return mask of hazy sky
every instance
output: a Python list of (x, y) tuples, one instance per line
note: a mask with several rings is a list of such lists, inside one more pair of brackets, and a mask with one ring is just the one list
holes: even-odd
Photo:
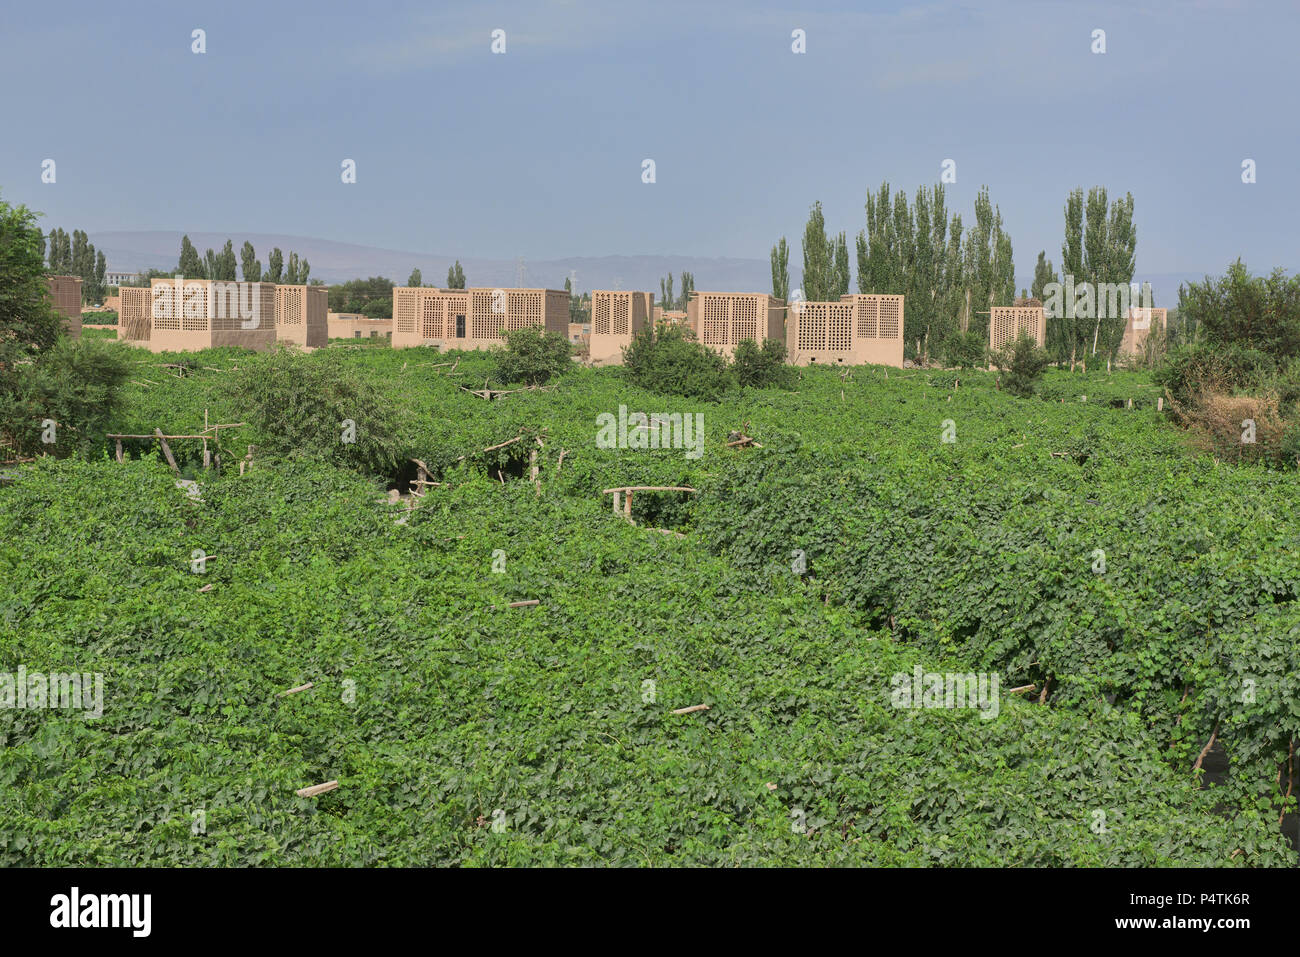
[[(820, 198), (833, 231), (862, 229), (864, 195), (885, 180), (908, 191), (937, 181), (945, 158), (957, 162), (948, 205), (970, 223), (976, 190), (987, 183), (1014, 242), (1018, 275), (1028, 274), (1041, 247), (1059, 264), (1064, 197), (1072, 187), (1100, 184), (1135, 196), (1139, 272), (1218, 271), (1239, 254), (1257, 271), (1300, 260), (1300, 193), (1294, 72), (1300, 8), (1295, 2), (986, 2), (769, 4), (688, 2), (344, 3), (322, 0), (296, 9), (271, 3), (107, 3), (9, 4), (0, 35), (4, 136), (0, 140), (0, 197), (47, 213), (46, 223), (95, 231), (141, 229), (282, 233), (441, 254), (495, 258), (657, 254), (763, 257), (782, 234), (797, 246), (809, 205)], [(357, 184), (339, 181), (344, 158), (357, 161)], [(1258, 183), (1240, 182), (1244, 158), (1256, 160)], [(491, 31), (506, 30), (506, 54), (491, 53)], [(57, 183), (41, 184), (41, 162), (57, 162)], [(1091, 53), (1093, 29), (1105, 29), (1107, 53)], [(806, 30), (807, 54), (790, 51), (795, 28)], [(195, 28), (206, 30), (207, 53), (190, 52)], [(657, 183), (641, 182), (644, 158), (655, 159)]]

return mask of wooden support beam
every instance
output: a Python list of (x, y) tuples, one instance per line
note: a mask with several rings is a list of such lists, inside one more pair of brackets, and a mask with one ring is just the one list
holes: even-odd
[(180, 475), (176, 461), (168, 444), (160, 429), (155, 429), (155, 435), (159, 441), (167, 461), (169, 465), (175, 474)]
[(299, 797), (308, 798), (313, 798), (319, 795), (333, 790), (338, 788), (339, 784), (337, 780), (333, 780), (324, 783), (299, 789), (295, 792)]

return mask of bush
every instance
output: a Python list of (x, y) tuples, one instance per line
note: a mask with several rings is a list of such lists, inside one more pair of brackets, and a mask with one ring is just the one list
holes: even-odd
[(496, 378), (505, 383), (542, 384), (570, 369), (572, 365), (570, 344), (565, 337), (557, 333), (545, 331), (542, 326), (530, 326), (507, 332), (505, 349), (494, 354)]
[(1236, 260), (1220, 278), (1181, 286), (1178, 311), (1182, 321), (1200, 330), (1205, 341), (1215, 347), (1231, 347), (1267, 353), (1275, 359), (1286, 360), (1300, 355), (1300, 276), (1288, 277), (1283, 269), (1276, 269), (1267, 277), (1253, 277), (1241, 260)]
[(972, 368), (985, 364), (987, 353), (985, 338), (980, 332), (971, 331), (964, 333), (956, 333), (944, 341), (944, 357), (947, 364), (961, 368)]
[(1045, 350), (1039, 348), (1034, 340), (1023, 332), (1019, 337), (995, 355), (994, 362), (1005, 375), (1001, 383), (1010, 394), (1022, 397), (1033, 395), (1037, 384), (1041, 378), (1049, 362), (1049, 357)]
[[(12, 447), (20, 455), (47, 453), (64, 456), (76, 453), (86, 457), (105, 447), (105, 436), (121, 404), (121, 391), (130, 373), (129, 348), (113, 340), (93, 339), (72, 340), (62, 335), (53, 347), (36, 362), (17, 367), (13, 390), (0, 394), (0, 441)], [(41, 424), (47, 419), (54, 420), (53, 443), (44, 441), (48, 434)]]
[(638, 334), (624, 352), (624, 375), (638, 386), (650, 391), (716, 401), (732, 387), (734, 380), (724, 357), (683, 336), (682, 331), (674, 326), (659, 331), (649, 328)]
[(1264, 352), (1235, 343), (1217, 344), (1199, 342), (1170, 350), (1163, 365), (1154, 372), (1154, 380), (1176, 400), (1185, 403), (1190, 402), (1203, 393), (1229, 393), (1235, 390), (1265, 387), (1276, 371), (1276, 361)]
[(732, 370), (739, 385), (743, 387), (763, 388), (772, 386), (785, 387), (791, 380), (792, 368), (785, 364), (786, 352), (784, 344), (779, 339), (767, 338), (760, 349), (755, 341), (747, 339), (737, 344), (733, 353)]
[(1176, 420), (1191, 431), (1191, 445), (1226, 461), (1261, 461), (1279, 465), (1294, 465), (1298, 440), (1296, 424), (1286, 422), (1280, 413), (1278, 395), (1270, 393), (1261, 396), (1231, 395), (1207, 391), (1199, 394), (1187, 403), (1171, 400), (1171, 409)]
[(266, 451), (287, 456), (318, 459), (378, 473), (389, 473), (402, 456), (396, 436), (396, 418), (390, 401), (353, 366), (346, 365), (346, 355), (321, 352), (309, 355), (284, 349), (248, 360), (229, 379), (225, 388), (233, 407), (240, 410), (241, 417), (256, 428)]

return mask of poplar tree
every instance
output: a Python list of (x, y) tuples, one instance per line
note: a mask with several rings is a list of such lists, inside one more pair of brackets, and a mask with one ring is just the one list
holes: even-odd
[(256, 258), (255, 250), (251, 242), (245, 241), (241, 249), (241, 265), (244, 282), (260, 282), (262, 277), (262, 266)]
[(788, 260), (789, 251), (786, 239), (782, 237), (778, 243), (772, 247), (771, 254), (772, 292), (774, 297), (783, 301), (788, 301), (789, 291)]
[(803, 290), (805, 299), (811, 301), (823, 301), (829, 299), (837, 283), (835, 276), (834, 248), (826, 236), (824, 217), (820, 200), (813, 205), (805, 228), (803, 244)]
[(203, 278), (205, 274), (198, 252), (187, 235), (182, 237), (181, 249), (177, 269), (181, 275), (197, 278)]

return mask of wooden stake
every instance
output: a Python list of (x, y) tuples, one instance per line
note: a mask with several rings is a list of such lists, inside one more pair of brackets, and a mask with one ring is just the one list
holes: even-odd
[(116, 460), (119, 464), (124, 462), (124, 457), (122, 440), (120, 438), (116, 440)]
[(694, 712), (710, 710), (710, 706), (706, 704), (701, 704), (693, 706), (673, 710), (671, 713), (680, 715)]
[(295, 792), (299, 797), (308, 798), (313, 798), (319, 795), (333, 790), (338, 788), (339, 784), (337, 780), (333, 780), (324, 783), (299, 789)]
[(180, 474), (176, 461), (168, 444), (160, 429), (155, 428), (155, 436), (157, 437), (169, 465), (175, 474)]
[(311, 682), (280, 692), (276, 697), (282, 697), (298, 693), (313, 688), (314, 684)]

